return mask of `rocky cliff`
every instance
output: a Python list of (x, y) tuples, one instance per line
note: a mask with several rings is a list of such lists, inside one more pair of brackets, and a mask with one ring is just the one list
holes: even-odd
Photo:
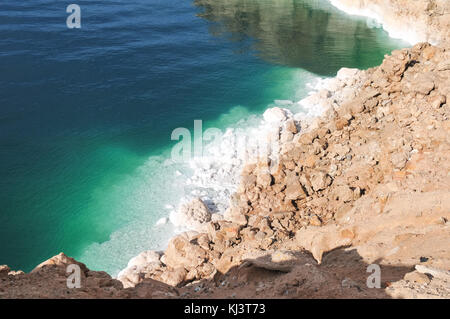
[[(277, 160), (262, 160), (244, 167), (238, 191), (230, 198), (230, 207), (223, 219), (209, 218), (206, 206), (197, 200), (184, 210), (202, 226), (172, 238), (164, 252), (146, 251), (132, 259), (116, 280), (103, 272), (92, 271), (63, 254), (54, 257), (27, 274), (0, 266), (0, 298), (337, 298), (450, 298), (450, 107), (450, 48), (442, 41), (439, 47), (422, 42), (411, 48), (392, 52), (380, 66), (363, 71), (348, 69), (341, 69), (335, 78), (326, 80), (321, 89), (308, 97), (306, 102), (321, 106), (326, 110), (325, 115), (314, 120), (295, 120), (285, 110), (278, 108), (269, 111), (276, 125), (275, 135), (270, 138), (280, 141), (281, 151)], [(428, 16), (425, 29), (426, 41), (443, 40), (450, 29), (444, 27), (448, 17), (446, 1), (419, 1), (417, 6), (403, 6), (396, 14), (399, 23), (412, 13)], [(81, 288), (67, 288), (67, 267), (75, 263), (81, 268)], [(377, 5), (381, 8), (400, 8), (403, 1), (338, 1), (347, 5)], [(380, 288), (372, 288), (367, 282), (372, 267), (380, 267)], [(415, 10), (427, 2), (425, 11)], [(389, 15), (382, 15), (387, 24)]]
[[(411, 49), (398, 50), (386, 57), (381, 66), (364, 71), (343, 68), (334, 79), (327, 80), (323, 89), (307, 98), (328, 108), (325, 116), (309, 122), (296, 121), (280, 115), (278, 137), (282, 146), (279, 161), (264, 160), (244, 167), (239, 188), (234, 195), (224, 220), (203, 220), (203, 232), (187, 232), (173, 238), (165, 252), (144, 252), (132, 260), (116, 281), (103, 272), (89, 271), (82, 263), (82, 288), (68, 289), (66, 266), (77, 262), (61, 254), (40, 265), (30, 273), (12, 272), (6, 266), (0, 267), (0, 297), (119, 298), (273, 297), (277, 298), (316, 297), (360, 297), (364, 298), (411, 297), (450, 298), (450, 266), (450, 142), (449, 138), (450, 50), (419, 43)], [(367, 267), (372, 264), (381, 266), (381, 288), (375, 289), (367, 287)]]

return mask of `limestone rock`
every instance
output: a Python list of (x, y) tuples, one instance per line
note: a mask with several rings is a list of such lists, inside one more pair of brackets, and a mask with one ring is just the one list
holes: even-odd
[(330, 226), (317, 227), (313, 227), (303, 228), (296, 232), (296, 236), (295, 236), (297, 244), (311, 252), (313, 256), (319, 264), (322, 262), (322, 258), (323, 254), (327, 252), (340, 247), (344, 247), (349, 245), (353, 242), (350, 238), (342, 237), (341, 234), (341, 230), (335, 225), (328, 225)]
[(192, 268), (199, 266), (204, 263), (207, 258), (207, 252), (200, 247), (190, 242), (182, 236), (176, 236), (169, 241), (168, 247), (165, 252), (165, 261), (166, 265), (172, 268), (183, 267), (187, 269)]
[(171, 286), (176, 287), (183, 283), (187, 274), (187, 271), (182, 267), (178, 267), (174, 269), (166, 271), (161, 275), (161, 281)]
[(420, 284), (426, 284), (430, 283), (431, 280), (428, 277), (428, 276), (422, 273), (415, 271), (414, 271), (406, 274), (405, 273), (404, 279), (408, 281), (413, 282)]
[(230, 207), (225, 211), (224, 215), (224, 219), (238, 224), (241, 225), (246, 225), (247, 223), (247, 218), (243, 209), (238, 207)]

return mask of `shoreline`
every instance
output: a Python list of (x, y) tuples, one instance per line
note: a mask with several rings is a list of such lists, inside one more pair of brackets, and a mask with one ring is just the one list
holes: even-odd
[[(275, 125), (276, 137), (281, 145), (279, 160), (265, 159), (245, 165), (241, 174), (240, 184), (223, 219), (206, 220), (198, 231), (187, 231), (172, 238), (165, 252), (146, 251), (132, 259), (118, 277), (125, 287), (131, 289), (150, 278), (187, 291), (188, 296), (206, 280), (231, 276), (234, 268), (245, 262), (260, 268), (291, 272), (293, 266), (279, 265), (270, 261), (280, 260), (288, 263), (298, 259), (292, 255), (299, 251), (309, 251), (319, 266), (326, 252), (366, 241), (365, 236), (372, 237), (374, 224), (363, 216), (358, 216), (362, 208), (374, 211), (367, 216), (376, 221), (378, 208), (375, 202), (370, 202), (370, 196), (377, 196), (380, 186), (392, 188), (390, 178), (395, 182), (407, 163), (416, 161), (417, 154), (422, 154), (424, 146), (412, 142), (403, 153), (395, 147), (377, 145), (389, 139), (380, 137), (380, 141), (368, 143), (370, 139), (379, 138), (370, 130), (388, 130), (383, 134), (392, 135), (390, 125), (397, 105), (390, 99), (403, 100), (396, 82), (401, 82), (411, 60), (429, 61), (436, 55), (440, 59), (447, 54), (445, 50), (420, 43), (411, 49), (396, 50), (386, 57), (381, 66), (365, 70), (342, 68), (335, 78), (323, 80), (320, 88), (299, 103), (316, 107), (320, 105), (324, 106), (322, 116), (307, 118), (290, 113), (288, 109), (274, 108), (268, 109), (264, 114), (266, 121)], [(432, 90), (437, 87), (419, 82), (414, 90), (405, 98), (431, 99), (433, 108), (441, 112), (446, 112), (446, 97)], [(396, 254), (398, 250), (386, 251), (363, 246), (362, 252), (367, 264), (381, 257), (368, 257), (364, 250), (372, 250), (371, 254), (385, 258)], [(345, 134), (360, 130), (364, 137), (357, 143), (349, 141)], [(445, 207), (450, 207), (446, 201), (440, 223), (446, 227), (450, 212), (445, 213)], [(418, 77), (422, 71), (414, 70), (407, 73), (408, 82)], [(433, 257), (440, 266), (447, 267), (441, 252)], [(386, 224), (380, 233), (392, 232), (390, 224)], [(193, 212), (201, 205), (192, 205), (190, 217), (200, 215)], [(349, 218), (357, 218), (359, 226), (347, 222)], [(356, 179), (349, 184), (346, 180), (356, 172)], [(387, 147), (389, 156), (383, 155), (382, 147)], [(442, 235), (439, 225), (432, 231)], [(401, 220), (405, 217), (400, 208), (400, 216), (395, 216)], [(430, 198), (424, 197), (424, 203), (435, 197), (433, 193)], [(424, 227), (416, 223), (407, 227)], [(447, 70), (438, 64), (437, 70)], [(420, 127), (427, 124), (414, 121)], [(432, 233), (429, 239), (435, 244)], [(395, 210), (405, 204), (400, 202)], [(449, 191), (444, 188), (442, 196)], [(445, 172), (440, 178), (446, 179)], [(434, 219), (431, 225), (437, 225)], [(382, 224), (387, 221), (377, 221)]]
[[(328, 0), (331, 4), (340, 10), (350, 15), (360, 16), (373, 19), (382, 26), (385, 31), (394, 39), (400, 39), (406, 41), (412, 45), (422, 42), (427, 42), (433, 45), (441, 45), (443, 40), (449, 42), (450, 32), (450, 20), (448, 16), (450, 13), (450, 3), (441, 3), (439, 8), (434, 6), (427, 0), (417, 0), (413, 6), (408, 6), (404, 0), (396, 0), (389, 2), (386, 8), (386, 2), (380, 2), (380, 0)], [(435, 26), (434, 21), (429, 17), (439, 18), (444, 17)]]
[[(378, 150), (368, 147), (359, 153), (350, 149), (364, 146), (364, 140), (375, 138), (369, 132), (354, 145), (350, 142), (350, 127), (354, 121), (360, 121), (375, 131), (381, 130), (380, 125), (391, 123), (389, 116), (399, 118), (398, 123), (411, 121), (409, 117), (404, 117), (400, 110), (394, 112), (393, 99), (404, 102), (401, 92), (411, 95), (411, 101), (428, 101), (439, 112), (447, 110), (449, 96), (441, 86), (413, 82), (413, 89), (408, 88), (409, 82), (401, 82), (405, 76), (411, 82), (413, 78), (405, 75), (412, 56), (425, 63), (433, 60), (433, 72), (447, 72), (448, 68), (433, 57), (445, 60), (446, 50), (417, 44), (414, 48), (394, 51), (380, 66), (366, 70), (342, 68), (335, 77), (322, 81), (322, 86), (300, 102), (304, 106), (323, 106), (322, 114), (312, 118), (297, 115), (284, 108), (269, 108), (263, 115), (267, 122), (273, 124), (281, 145), (281, 163), (259, 161), (255, 163), (245, 163), (237, 195), (244, 196), (244, 200), (232, 194), (230, 210), (225, 214), (225, 220), (217, 219), (209, 220), (203, 232), (188, 232), (176, 235), (171, 239), (165, 252), (146, 251), (130, 260), (127, 268), (118, 275), (120, 282), (131, 291), (149, 280), (161, 281), (171, 286), (187, 288), (190, 297), (199, 281), (214, 278), (219, 274), (226, 274), (242, 261), (251, 260), (249, 264), (257, 268), (283, 270), (269, 260), (264, 259), (267, 254), (288, 264), (289, 274), (294, 267), (289, 262), (306, 259), (311, 263), (310, 257), (296, 257), (289, 253), (275, 254), (280, 249), (290, 249), (296, 251), (301, 248), (310, 251), (316, 262), (320, 265), (324, 253), (351, 244), (359, 245), (374, 231), (354, 207), (383, 211), (387, 200), (380, 195), (377, 200), (385, 201), (381, 209), (378, 202), (362, 203), (358, 200), (375, 192), (384, 181), (372, 176), (367, 178), (374, 184), (362, 185), (363, 181), (353, 182), (351, 192), (346, 184), (336, 184), (340, 177), (357, 159), (371, 166), (383, 165), (381, 171), (388, 169), (393, 171), (392, 180), (385, 186), (395, 195), (397, 178), (402, 178), (409, 162), (413, 162), (419, 154), (426, 157), (419, 145), (409, 142), (406, 153), (394, 152), (391, 158), (385, 160)], [(292, 153), (297, 143), (311, 151), (306, 158), (302, 157), (303, 169), (293, 163)], [(315, 213), (299, 217), (288, 215), (275, 218), (275, 215), (296, 210), (301, 204)], [(324, 203), (327, 196), (333, 197), (336, 191), (338, 195), (339, 206)], [(307, 181), (286, 176), (288, 171), (303, 175), (306, 170)], [(325, 151), (336, 155), (325, 162), (317, 157)], [(288, 186), (283, 190), (273, 191), (279, 178)], [(293, 239), (280, 229), (289, 229), (299, 227)], [(263, 212), (271, 218), (269, 224), (259, 212)], [(289, 189), (297, 182), (302, 191)], [(285, 196), (281, 202), (276, 202), (281, 192)], [(443, 217), (443, 227), (448, 227), (447, 217)], [(368, 246), (362, 245), (360, 253), (364, 254), (364, 249), (369, 250)], [(376, 116), (377, 122), (363, 122)], [(386, 253), (378, 251), (369, 251), (373, 255)], [(353, 224), (347, 221), (347, 217), (358, 221)], [(340, 149), (338, 141), (345, 141), (345, 145)], [(317, 166), (326, 167), (327, 171), (317, 170)], [(434, 129), (444, 126), (433, 122)], [(366, 153), (371, 155), (366, 158), (357, 158)], [(68, 263), (61, 256), (60, 264)], [(439, 266), (448, 267), (444, 260)], [(253, 234), (252, 227), (260, 230)], [(356, 105), (351, 102), (363, 99)], [(165, 297), (170, 297), (169, 292), (165, 291)], [(379, 217), (368, 214), (374, 220)], [(230, 256), (239, 256), (235, 261)], [(383, 72), (389, 75), (387, 81)], [(312, 274), (302, 268), (306, 274)], [(382, 255), (389, 260), (389, 255)]]
[[(293, 120), (296, 127), (303, 132), (307, 132), (311, 126), (317, 125), (317, 123), (332, 106), (329, 99), (341, 93), (336, 82), (343, 82), (346, 87), (345, 80), (357, 74), (361, 77), (365, 70), (351, 69), (343, 67), (333, 78), (323, 78), (317, 77), (315, 85), (311, 86), (305, 98), (297, 102), (289, 101), (289, 110), (281, 105), (267, 109), (262, 116), (263, 118), (256, 127), (246, 130), (245, 135), (250, 135), (252, 131), (258, 133), (258, 138), (271, 140), (275, 131), (280, 132), (287, 122)], [(199, 191), (195, 194), (190, 194), (192, 199), (189, 201), (185, 194), (177, 206), (168, 204), (176, 210), (171, 210), (170, 214), (164, 219), (164, 223), (169, 222), (175, 227), (174, 234), (169, 240), (184, 233), (192, 234), (205, 231), (205, 225), (211, 221), (229, 220), (233, 222), (233, 213), (228, 211), (230, 207), (224, 203), (224, 198), (216, 199), (221, 190), (231, 190), (231, 195), (225, 197), (230, 198), (239, 185), (242, 169), (249, 164), (253, 164), (258, 161), (254, 158), (246, 161), (234, 154), (230, 156), (230, 150), (224, 156), (233, 162), (227, 173), (222, 175), (222, 182), (232, 180), (235, 184), (227, 188), (221, 187), (213, 199), (207, 193)], [(203, 186), (210, 180), (204, 176), (211, 176), (219, 170), (208, 160), (202, 157), (201, 162), (193, 158), (188, 165), (197, 169), (188, 180), (190, 184), (193, 180)], [(135, 271), (139, 264), (148, 262), (145, 257), (148, 252), (157, 253), (161, 256), (164, 252), (151, 250), (142, 252), (129, 260), (127, 267), (119, 271), (117, 276), (112, 277), (119, 279), (127, 276), (127, 272)], [(339, 0), (329, 0), (333, 6), (350, 15), (360, 15), (374, 19), (369, 9), (361, 12), (346, 8), (339, 4)], [(340, 104), (350, 99), (352, 94), (356, 95), (356, 91), (360, 88), (355, 84), (348, 92), (339, 96)], [(231, 144), (229, 140), (225, 140), (221, 145), (211, 147), (215, 149), (220, 149)], [(196, 209), (200, 211), (198, 220), (189, 215)], [(228, 128), (225, 137), (236, 134), (233, 129)], [(303, 111), (293, 113), (292, 108), (297, 108), (303, 107)], [(278, 140), (281, 144), (287, 140), (282, 141), (283, 137), (279, 135)], [(331, 97), (324, 95), (324, 91), (331, 92)], [(397, 38), (386, 29), (384, 30), (393, 38)], [(249, 149), (250, 153), (256, 154), (254, 149)], [(232, 146), (231, 154), (236, 151)], [(191, 226), (182, 227), (186, 223)], [(186, 213), (179, 213), (183, 209)], [(199, 205), (198, 200), (204, 203)], [(218, 203), (220, 208), (215, 208)], [(167, 249), (168, 242), (164, 245)], [(128, 281), (125, 277), (122, 281)], [(416, 43), (406, 40), (412, 44)], [(201, 199), (206, 197), (206, 201)], [(155, 226), (162, 220), (161, 218)], [(266, 155), (270, 157), (271, 153)], [(274, 111), (274, 115), (270, 113)]]
[[(331, 110), (336, 110), (336, 106), (351, 100), (356, 97), (358, 91), (362, 85), (362, 79), (364, 76), (364, 70), (342, 68), (335, 77), (324, 79), (320, 79), (318, 84), (309, 92), (307, 97), (295, 103), (304, 107), (306, 112), (294, 113), (289, 109), (276, 107), (267, 109), (263, 116), (265, 120), (266, 124), (274, 123), (272, 128), (266, 128), (267, 139), (271, 139), (269, 131), (271, 130), (279, 132), (278, 141), (282, 144), (290, 139), (282, 136), (284, 126), (284, 131), (286, 131), (286, 123), (292, 121), (295, 127), (302, 131), (302, 133), (307, 133), (312, 128), (317, 128), (317, 123), (326, 116), (325, 114)], [(346, 5), (339, 0), (329, 0), (333, 6), (350, 15), (356, 15), (374, 19), (381, 24), (383, 28), (392, 38), (406, 41), (413, 45), (420, 42), (426, 42), (423, 34), (420, 35), (417, 30), (409, 29), (408, 31), (397, 29), (385, 21), (380, 14), (375, 11), (383, 9), (376, 6), (373, 8), (359, 8)], [(141, 254), (131, 259), (127, 267), (120, 272), (117, 277), (122, 283), (127, 284), (132, 287), (127, 277), (129, 272), (136, 272), (141, 265), (137, 260), (148, 252), (142, 252)], [(350, 92), (346, 92), (339, 102), (333, 106), (329, 100), (342, 92), (343, 87), (347, 86), (346, 80), (354, 78), (358, 74), (360, 80), (352, 84)], [(229, 207), (223, 216), (225, 220), (238, 223), (243, 221), (240, 217), (235, 217), (232, 211), (234, 207)], [(205, 230), (201, 224), (200, 226), (187, 229), (188, 237), (195, 235)], [(255, 160), (250, 160), (242, 164), (243, 167), (254, 164)], [(215, 217), (213, 221), (221, 221), (220, 217)], [(340, 90), (336, 88), (340, 86), (337, 82), (341, 82)], [(181, 218), (181, 221), (185, 222), (186, 218)], [(145, 264), (149, 262), (140, 260)], [(183, 235), (179, 233), (174, 236)], [(208, 222), (212, 219), (205, 219)], [(264, 122), (259, 126), (264, 126)], [(184, 205), (189, 205), (189, 203), (184, 203)], [(314, 115), (310, 114), (311, 111)]]

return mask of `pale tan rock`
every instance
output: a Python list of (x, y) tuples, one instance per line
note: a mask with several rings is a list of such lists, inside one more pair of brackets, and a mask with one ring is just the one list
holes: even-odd
[(72, 264), (76, 264), (76, 265), (80, 266), (81, 270), (83, 273), (87, 273), (88, 269), (84, 264), (79, 262), (72, 258), (67, 256), (63, 253), (61, 251), (61, 253), (47, 260), (40, 264), (32, 270), (32, 272), (36, 272), (40, 271), (43, 267), (48, 266), (54, 266), (64, 268)]
[(340, 185), (336, 187), (333, 193), (333, 198), (346, 203), (352, 201), (354, 197), (354, 193), (353, 192), (348, 186), (344, 185)]
[(238, 207), (230, 207), (225, 211), (224, 215), (224, 219), (238, 224), (241, 225), (246, 225), (247, 223), (247, 218), (243, 209)]
[(298, 130), (294, 120), (292, 119), (290, 119), (286, 121), (284, 125), (285, 125), (285, 129), (289, 132), (293, 134), (297, 134), (298, 132)]
[(171, 286), (176, 287), (183, 283), (187, 274), (187, 271), (182, 267), (178, 267), (174, 269), (166, 271), (161, 275), (161, 281)]
[(430, 283), (431, 280), (428, 277), (428, 276), (417, 271), (413, 271), (406, 274), (405, 273), (404, 279), (408, 281), (413, 282), (420, 284), (426, 284)]
[(189, 242), (188, 240), (181, 236), (176, 236), (169, 241), (168, 247), (164, 253), (165, 257), (165, 261), (166, 265), (172, 268), (183, 267), (187, 269), (192, 268), (199, 266), (204, 263), (207, 257), (207, 252), (200, 247)]
[(352, 239), (343, 237), (340, 234), (341, 230), (335, 225), (328, 225), (330, 226), (317, 227), (313, 227), (303, 228), (296, 232), (296, 243), (300, 246), (311, 252), (313, 256), (319, 264), (322, 262), (322, 258), (323, 254), (339, 247), (344, 247), (349, 245), (352, 243)]
[(313, 215), (309, 220), (311, 225), (314, 226), (320, 226), (322, 225), (322, 221), (320, 219), (317, 215)]
[(272, 175), (268, 172), (259, 172), (257, 178), (257, 184), (262, 186), (263, 187), (267, 187), (271, 185), (273, 180), (273, 179)]

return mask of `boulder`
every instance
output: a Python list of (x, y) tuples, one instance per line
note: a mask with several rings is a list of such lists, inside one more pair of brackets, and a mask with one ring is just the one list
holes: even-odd
[(247, 218), (245, 214), (245, 210), (239, 207), (230, 207), (225, 211), (224, 215), (224, 219), (240, 225), (246, 225), (247, 223)]
[(206, 251), (199, 246), (192, 243), (182, 236), (176, 236), (169, 241), (168, 247), (165, 252), (165, 261), (166, 265), (172, 268), (183, 267), (187, 269), (192, 268), (199, 266), (204, 263), (208, 256)]
[(126, 288), (133, 287), (140, 283), (144, 278), (148, 278), (154, 276), (158, 272), (163, 270), (163, 265), (161, 261), (160, 262), (161, 253), (154, 251), (145, 251), (141, 253), (137, 256), (132, 258), (129, 262), (126, 268), (124, 269), (118, 274), (117, 279), (122, 282), (123, 286)]
[(138, 256), (131, 258), (127, 266), (129, 267), (138, 266), (140, 267), (151, 263), (160, 263), (160, 261), (161, 253), (156, 251), (151, 250), (147, 251), (141, 252)]
[(343, 237), (341, 233), (342, 230), (336, 225), (331, 225), (319, 227), (312, 226), (307, 228), (303, 228), (296, 232), (295, 238), (298, 245), (302, 247), (311, 252), (313, 256), (319, 264), (321, 263), (323, 254), (334, 249), (351, 245), (352, 239), (347, 237)]
[(287, 118), (287, 114), (288, 114), (287, 110), (277, 107), (273, 107), (275, 108), (270, 108), (265, 111), (263, 115), (263, 117), (266, 122), (273, 123), (282, 122), (286, 120)]
[(336, 78), (342, 81), (346, 82), (356, 77), (360, 71), (361, 70), (359, 70), (355, 68), (348, 68), (342, 67), (337, 73)]

